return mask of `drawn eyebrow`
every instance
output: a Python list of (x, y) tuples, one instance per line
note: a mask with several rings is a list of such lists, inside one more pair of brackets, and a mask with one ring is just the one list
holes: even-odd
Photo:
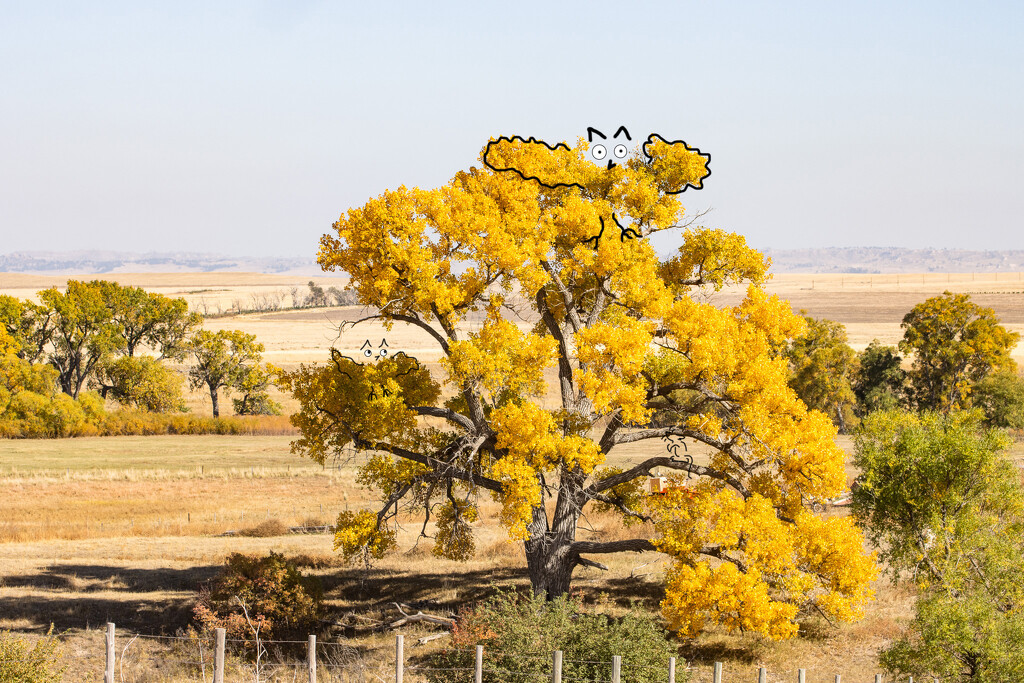
[(387, 339), (382, 339), (382, 341), (379, 347), (388, 346), (389, 346), (386, 340)]
[(588, 141), (592, 143), (594, 134), (598, 135), (603, 139), (607, 139), (606, 135), (605, 135), (595, 128), (591, 127), (587, 128), (588, 137)]
[(366, 340), (362, 346), (361, 345), (360, 350), (368, 346), (370, 346), (372, 347), (370, 340)]
[(624, 133), (627, 140), (631, 140), (632, 139), (628, 131), (624, 125), (619, 127), (619, 128), (613, 136), (613, 138), (617, 138), (620, 133)]

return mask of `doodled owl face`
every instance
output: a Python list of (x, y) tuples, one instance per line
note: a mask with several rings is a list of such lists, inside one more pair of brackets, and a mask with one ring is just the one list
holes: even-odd
[(596, 128), (588, 127), (587, 131), (589, 146), (588, 155), (598, 165), (606, 165), (610, 169), (626, 161), (633, 151), (626, 143), (631, 141), (631, 136), (625, 126), (620, 126), (611, 139)]

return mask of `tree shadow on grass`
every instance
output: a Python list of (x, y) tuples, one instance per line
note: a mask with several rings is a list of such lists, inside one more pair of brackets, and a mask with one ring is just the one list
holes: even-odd
[[(33, 574), (3, 577), (3, 589), (15, 589), (16, 595), (0, 595), (0, 613), (5, 621), (27, 623), (33, 629), (45, 629), (51, 622), (59, 630), (97, 628), (109, 621), (126, 630), (147, 634), (170, 634), (191, 624), (196, 591), (222, 571), (223, 565), (201, 566), (182, 569), (162, 568), (130, 568), (106, 565), (58, 564)], [(526, 569), (498, 567), (465, 572), (416, 572), (388, 569), (346, 568), (319, 575), (329, 604), (329, 612), (338, 615), (343, 612), (371, 613), (376, 612), (395, 618), (396, 611), (391, 603), (398, 602), (427, 612), (450, 613), (493, 592), (495, 583), (528, 586)]]

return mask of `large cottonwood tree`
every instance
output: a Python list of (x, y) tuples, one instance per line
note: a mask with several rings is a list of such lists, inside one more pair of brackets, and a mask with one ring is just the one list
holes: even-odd
[[(403, 501), (437, 523), (435, 553), (461, 559), (472, 555), (476, 493), (490, 493), (501, 505), (500, 521), (512, 539), (524, 540), (530, 579), (536, 592), (555, 597), (569, 590), (573, 569), (609, 552), (659, 550), (673, 557), (663, 608), (673, 627), (693, 635), (709, 621), (778, 638), (794, 635), (798, 610), (815, 608), (837, 619), (854, 619), (869, 596), (874, 560), (863, 552), (861, 533), (845, 518), (822, 519), (807, 511), (810, 501), (836, 495), (844, 488), (844, 455), (834, 442), (836, 430), (824, 414), (806, 409), (787, 385), (787, 366), (778, 351), (804, 327), (786, 303), (762, 291), (768, 263), (738, 235), (684, 224), (678, 192), (701, 185), (709, 170), (700, 151), (652, 136), (641, 150), (617, 164), (591, 163), (586, 142), (553, 146), (519, 138), (493, 140), (484, 153), (487, 166), (458, 173), (448, 185), (431, 191), (399, 187), (345, 213), (321, 241), (320, 266), (347, 272), (361, 303), (378, 311), (369, 318), (418, 327), (433, 339), (442, 354), (440, 378), (406, 355), (364, 364), (335, 351), (325, 365), (305, 366), (285, 378), (302, 408), (292, 419), (302, 432), (293, 449), (321, 461), (354, 446), (371, 454), (359, 478), (382, 495), (379, 509), (341, 515), (335, 543), (349, 555), (379, 555), (394, 545), (394, 519)], [(579, 540), (576, 529), (588, 505), (617, 511), (626, 523), (650, 521), (634, 539)], [(604, 465), (618, 447), (648, 442), (650, 456), (625, 470)], [(647, 477), (658, 469), (689, 485), (657, 496), (646, 494)], [(735, 306), (715, 307), (704, 295), (743, 282), (747, 295)], [(676, 234), (678, 252), (661, 261), (647, 237), (665, 231)], [(542, 408), (547, 367), (557, 371), (557, 409)], [(713, 450), (707, 461), (694, 462), (678, 446), (697, 441)], [(474, 311), (486, 312), (481, 328), (468, 333), (459, 325)], [(442, 382), (454, 394), (442, 399)]]

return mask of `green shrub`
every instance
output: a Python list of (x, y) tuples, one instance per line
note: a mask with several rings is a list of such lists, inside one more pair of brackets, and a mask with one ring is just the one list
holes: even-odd
[(52, 636), (52, 625), (47, 635), (30, 647), (27, 641), (16, 637), (7, 631), (0, 631), (0, 683), (59, 683), (68, 665), (59, 665), (62, 656), (60, 640)]
[(272, 552), (264, 557), (234, 553), (227, 558), (225, 569), (209, 588), (202, 590), (193, 611), (195, 618), (203, 629), (225, 628), (229, 637), (252, 640), (254, 626), (259, 629), (260, 639), (305, 639), (307, 635), (318, 633), (324, 613), (322, 588), (317, 578), (303, 576), (294, 562), (277, 553)]
[[(484, 681), (491, 683), (525, 683), (550, 677), (551, 653), (556, 650), (563, 650), (563, 680), (609, 680), (613, 654), (622, 657), (621, 680), (625, 683), (650, 683), (666, 680), (669, 657), (676, 655), (676, 647), (670, 643), (658, 617), (635, 605), (621, 618), (615, 619), (603, 614), (585, 612), (579, 596), (564, 596), (553, 601), (507, 591), (502, 592), (462, 613), (453, 634), (453, 647), (431, 655), (430, 669), (473, 669), (476, 644), (484, 645)], [(465, 671), (426, 671), (429, 683), (455, 683), (466, 680)], [(677, 666), (677, 680), (685, 681), (687, 677), (682, 663)]]

